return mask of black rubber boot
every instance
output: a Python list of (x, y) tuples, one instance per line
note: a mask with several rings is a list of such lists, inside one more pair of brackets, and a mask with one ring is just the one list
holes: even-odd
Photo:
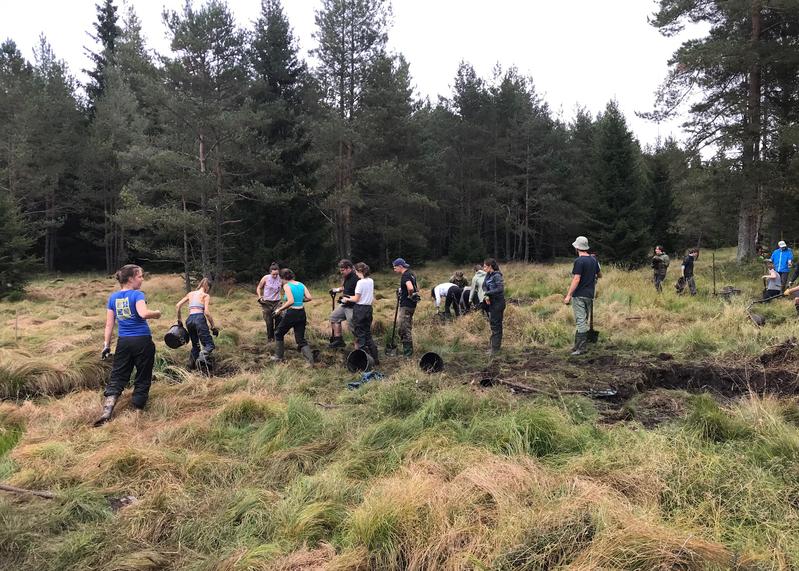
[(413, 345), (414, 344), (410, 343), (403, 342), (403, 355), (406, 357), (412, 357), (413, 355)]
[(102, 413), (100, 417), (95, 421), (94, 426), (100, 426), (104, 424), (110, 420), (117, 401), (119, 396), (109, 396), (104, 398), (103, 405)]
[(303, 356), (310, 365), (314, 365), (314, 357), (312, 348), (308, 345), (306, 345), (301, 348), (301, 352)]
[(275, 351), (271, 359), (272, 361), (276, 361), (278, 362), (283, 361), (284, 355), (284, 340), (275, 340)]
[(587, 333), (581, 333), (577, 332), (575, 336), (575, 345), (573, 350), (571, 353), (572, 356), (578, 356), (587, 353)]
[(337, 337), (332, 337), (330, 342), (328, 346), (328, 348), (332, 349), (337, 348), (341, 348), (346, 347), (346, 343), (344, 341), (342, 336), (335, 336)]

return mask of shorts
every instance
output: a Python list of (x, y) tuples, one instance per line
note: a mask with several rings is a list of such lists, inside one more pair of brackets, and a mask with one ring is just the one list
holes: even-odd
[(329, 321), (332, 323), (340, 323), (346, 321), (352, 324), (353, 314), (353, 307), (345, 307), (340, 305), (330, 314)]

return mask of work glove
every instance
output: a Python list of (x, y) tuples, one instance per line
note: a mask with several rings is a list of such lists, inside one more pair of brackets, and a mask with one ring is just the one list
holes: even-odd
[(281, 312), (277, 309), (273, 311), (272, 315), (275, 317), (279, 317)]
[(334, 296), (337, 292), (336, 288), (331, 288), (328, 293), (330, 294), (328, 295)]
[(216, 327), (212, 327), (211, 330), (212, 335), (216, 337), (219, 335), (219, 329)]
[(111, 354), (111, 352), (110, 347), (106, 346), (105, 345), (101, 353), (101, 360), (106, 360)]
[(416, 291), (412, 293), (410, 297), (414, 302), (418, 302), (421, 301), (421, 296), (418, 291), (417, 293)]
[(402, 293), (401, 288), (397, 288), (396, 293), (397, 298), (400, 298)]

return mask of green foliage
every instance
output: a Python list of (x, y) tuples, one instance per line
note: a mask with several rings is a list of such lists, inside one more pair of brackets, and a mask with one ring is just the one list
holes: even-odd
[(21, 214), (13, 198), (6, 192), (0, 190), (0, 299), (20, 296), (34, 268), (34, 260), (28, 253), (33, 243), (23, 222)]
[(723, 442), (748, 438), (751, 434), (751, 430), (747, 425), (720, 408), (713, 398), (703, 393), (691, 399), (691, 410), (685, 421), (687, 427), (699, 437), (714, 442)]

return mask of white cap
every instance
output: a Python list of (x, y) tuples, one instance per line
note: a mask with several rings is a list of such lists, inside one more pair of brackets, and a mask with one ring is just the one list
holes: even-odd
[(786, 242), (781, 240), (781, 241), (778, 242), (778, 247), (783, 248), (787, 247), (787, 246)]

